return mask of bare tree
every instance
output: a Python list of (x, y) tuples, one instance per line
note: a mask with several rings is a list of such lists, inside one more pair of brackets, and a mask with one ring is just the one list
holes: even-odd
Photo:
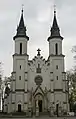
[(73, 46), (71, 51), (73, 51), (71, 52), (75, 55), (73, 57), (76, 62), (76, 46)]
[(73, 71), (68, 71), (67, 74), (67, 78), (69, 81), (69, 97), (70, 111), (74, 111), (76, 110), (76, 109), (74, 110), (74, 106), (76, 102), (76, 71), (71, 70)]

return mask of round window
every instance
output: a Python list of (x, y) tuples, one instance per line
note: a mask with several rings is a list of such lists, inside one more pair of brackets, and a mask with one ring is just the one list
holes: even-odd
[(41, 76), (39, 75), (35, 77), (35, 81), (36, 85), (41, 85), (41, 84), (43, 80)]

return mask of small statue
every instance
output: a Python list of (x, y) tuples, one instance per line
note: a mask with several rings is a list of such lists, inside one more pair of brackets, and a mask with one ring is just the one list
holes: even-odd
[(38, 100), (36, 100), (36, 107), (38, 107)]

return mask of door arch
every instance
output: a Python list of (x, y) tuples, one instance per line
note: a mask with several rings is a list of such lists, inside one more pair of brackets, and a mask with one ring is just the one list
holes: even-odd
[(35, 95), (35, 111), (36, 109), (36, 103), (37, 99), (38, 101), (39, 112), (43, 112), (44, 110), (44, 99), (42, 94), (40, 93), (39, 93)]

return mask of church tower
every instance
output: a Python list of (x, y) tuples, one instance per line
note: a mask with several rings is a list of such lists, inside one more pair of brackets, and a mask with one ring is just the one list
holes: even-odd
[(24, 24), (23, 12), (23, 8), (22, 10), (21, 16), (20, 20), (19, 25), (17, 28), (17, 33), (14, 37), (13, 40), (14, 38), (15, 46), (15, 52), (13, 56), (13, 66), (12, 79), (12, 83), (11, 87), (12, 93), (12, 110), (10, 111), (15, 112), (22, 112), (20, 111), (26, 112), (27, 108), (27, 85), (28, 79), (27, 81), (28, 67), (28, 62), (27, 47), (27, 43), (29, 39), (29, 38), (26, 34), (26, 28)]
[(67, 85), (66, 74), (64, 66), (64, 57), (65, 57), (62, 53), (62, 43), (63, 37), (61, 36), (59, 27), (57, 22), (56, 15), (56, 10), (54, 10), (54, 14), (53, 23), (51, 29), (51, 33), (49, 38), (48, 36), (49, 48), (49, 52), (50, 68), (50, 80), (51, 90), (50, 101), (52, 105), (53, 103), (55, 107), (55, 111), (56, 109), (58, 113), (59, 106), (60, 108), (61, 106), (62, 110), (64, 110), (66, 113), (68, 109), (68, 92)]
[(56, 16), (56, 12), (54, 9), (54, 16), (53, 23), (51, 29), (51, 34), (49, 38), (48, 37), (49, 45), (49, 56), (52, 55), (57, 55), (55, 56), (59, 55), (57, 56), (62, 55), (62, 42), (63, 38), (60, 34), (60, 30), (58, 25), (57, 22)]

